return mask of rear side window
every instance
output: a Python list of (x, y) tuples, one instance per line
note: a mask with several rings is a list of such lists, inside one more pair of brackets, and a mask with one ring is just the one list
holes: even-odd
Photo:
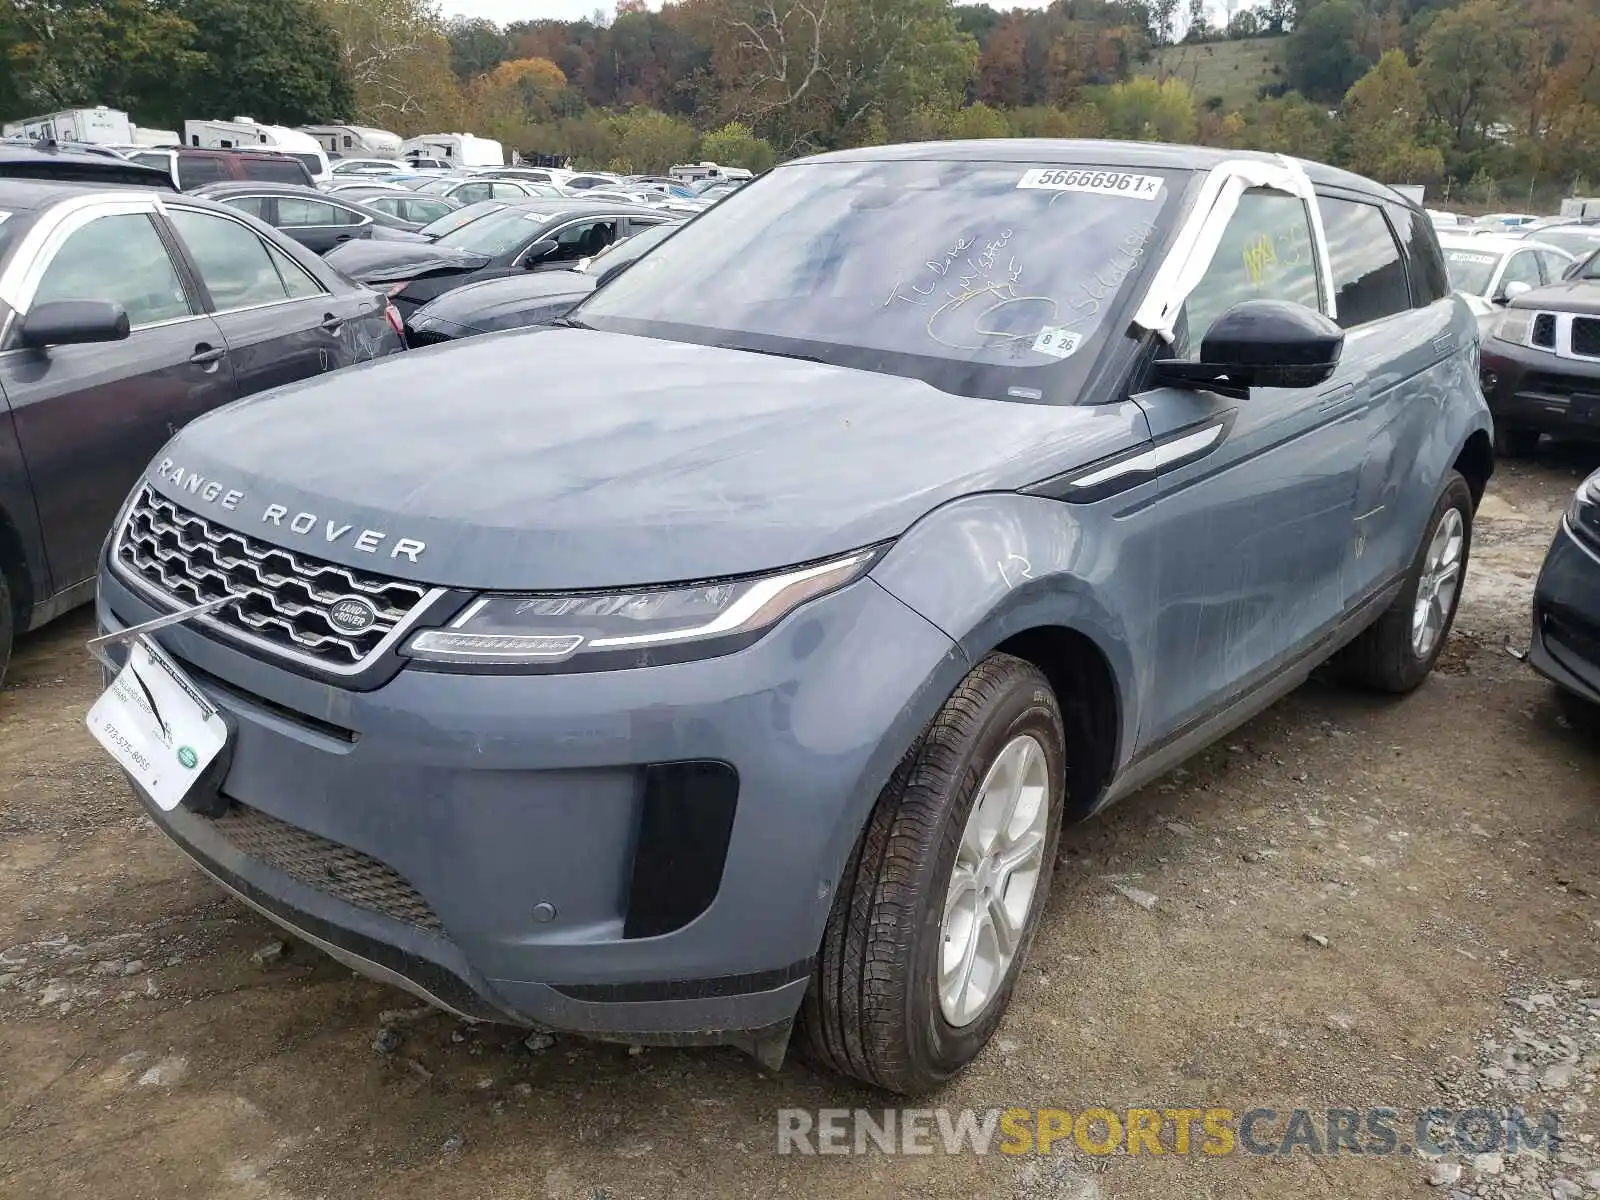
[(1206, 271), (1185, 302), (1175, 349), (1180, 357), (1197, 358), (1206, 332), (1221, 313), (1241, 302), (1256, 299), (1282, 300), (1320, 310), (1315, 260), (1306, 205), (1300, 198), (1272, 190), (1256, 189), (1243, 194)]
[(180, 187), (184, 190), (189, 190), (207, 183), (219, 181), (228, 178), (224, 164), (217, 158), (180, 156), (178, 166), (178, 178)]
[(248, 213), (256, 218), (266, 220), (266, 206), (268, 202), (267, 197), (257, 196), (224, 197), (221, 202), (231, 207)]
[(362, 218), (352, 210), (333, 204), (291, 196), (279, 196), (277, 203), (278, 219), (277, 223), (280, 228), (321, 227), (358, 224)]
[(219, 312), (223, 312), (284, 300), (288, 294), (264, 242), (240, 223), (209, 213), (171, 209), (168, 217), (188, 250)]
[(1445, 263), (1434, 226), (1424, 212), (1392, 205), (1388, 209), (1393, 225), (1405, 243), (1410, 265), (1412, 303), (1414, 307), (1425, 307), (1447, 296), (1451, 290)]
[(260, 158), (245, 158), (240, 160), (241, 172), (246, 179), (267, 182), (306, 185), (311, 183), (311, 176), (297, 161), (286, 159)]
[(268, 251), (288, 293), (291, 298), (302, 298), (325, 293), (323, 287), (310, 275), (308, 271), (276, 247), (267, 245)]
[(1375, 205), (1335, 198), (1319, 197), (1329, 250), (1339, 326), (1349, 329), (1411, 309), (1409, 286), (1399, 246), (1381, 209)]

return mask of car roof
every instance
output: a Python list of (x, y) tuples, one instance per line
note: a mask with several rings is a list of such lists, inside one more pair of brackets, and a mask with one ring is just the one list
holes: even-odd
[(1558, 249), (1539, 242), (1536, 238), (1522, 238), (1496, 234), (1468, 235), (1440, 229), (1438, 236), (1441, 246), (1468, 249), (1481, 249), (1485, 252), (1505, 253), (1531, 247), (1549, 249)]
[(325, 192), (312, 186), (263, 181), (231, 180), (205, 184), (195, 190), (204, 195), (231, 195), (241, 193), (257, 194), (266, 193), (306, 196), (327, 199), (338, 194)]
[[(25, 213), (42, 210), (77, 195), (126, 195), (146, 189), (128, 184), (92, 184), (88, 182), (72, 182), (44, 179), (9, 178), (0, 173), (0, 208), (11, 213)], [(150, 187), (151, 192), (160, 192), (167, 201), (174, 197), (172, 187)]]
[[(955, 161), (1077, 165), (1207, 171), (1232, 160), (1282, 164), (1287, 156), (1258, 152), (1161, 143), (1090, 139), (1036, 139), (1018, 138), (922, 142), (857, 148), (815, 155), (793, 161), (783, 166), (828, 162), (915, 161)], [(1411, 207), (1417, 207), (1397, 191), (1359, 175), (1308, 160), (1294, 159), (1314, 183), (1344, 186), (1366, 192)]]
[[(167, 191), (176, 190), (173, 181), (165, 171), (120, 157), (58, 149), (41, 149), (36, 146), (12, 142), (0, 142), (0, 177), (6, 176), (5, 166), (12, 163), (26, 170), (37, 167), (56, 166), (80, 174), (83, 178), (60, 181), (66, 183), (84, 184), (91, 188), (115, 185), (124, 187), (145, 185)], [(44, 182), (51, 182), (46, 178), (30, 175), (21, 175)]]

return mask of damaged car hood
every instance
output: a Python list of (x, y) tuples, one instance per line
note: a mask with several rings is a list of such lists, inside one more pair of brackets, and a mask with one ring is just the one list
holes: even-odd
[(153, 487), (211, 520), (321, 559), (424, 583), (486, 589), (586, 589), (720, 577), (782, 568), (893, 538), (936, 505), (968, 493), (1013, 488), (1132, 447), (1148, 437), (1132, 406), (1079, 407), (1013, 403), (949, 395), (920, 381), (754, 353), (577, 329), (543, 328), (494, 334), (393, 357), (261, 394), (192, 422), (167, 446), (148, 474)]

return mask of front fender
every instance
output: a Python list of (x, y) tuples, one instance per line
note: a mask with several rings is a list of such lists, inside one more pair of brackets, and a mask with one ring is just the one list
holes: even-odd
[(1115, 769), (1120, 771), (1135, 751), (1142, 696), (1149, 682), (1142, 649), (1153, 620), (1159, 560), (1140, 514), (1147, 513), (1157, 485), (1150, 483), (1097, 503), (1077, 505), (1041, 497), (1007, 493), (976, 494), (940, 507), (906, 533), (871, 574), (878, 584), (950, 637), (971, 663), (1016, 634), (1042, 627), (1066, 627), (1089, 638), (1106, 658), (1118, 693), (1119, 714)]

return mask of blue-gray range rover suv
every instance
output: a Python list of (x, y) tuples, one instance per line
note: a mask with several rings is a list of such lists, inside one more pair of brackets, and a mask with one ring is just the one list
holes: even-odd
[(1128, 794), (1296, 686), (1326, 659), (1353, 682), (1397, 694), (1423, 682), (1449, 633), (1492, 456), (1473, 314), (1451, 293), (1429, 220), (1398, 194), (1357, 176), (1283, 157), (1121, 143), (1014, 140), (876, 147), (779, 166), (685, 227), (550, 328), (490, 335), (374, 363), (255, 397), (193, 422), (151, 464), (108, 539), (97, 611), (121, 669), (90, 719), (164, 832), (229, 890), (338, 959), (462, 1015), (649, 1043), (730, 1043), (779, 1062), (794, 1038), (825, 1064), (891, 1091), (923, 1092), (962, 1070), (999, 1024), (1045, 902), (1061, 826)]

